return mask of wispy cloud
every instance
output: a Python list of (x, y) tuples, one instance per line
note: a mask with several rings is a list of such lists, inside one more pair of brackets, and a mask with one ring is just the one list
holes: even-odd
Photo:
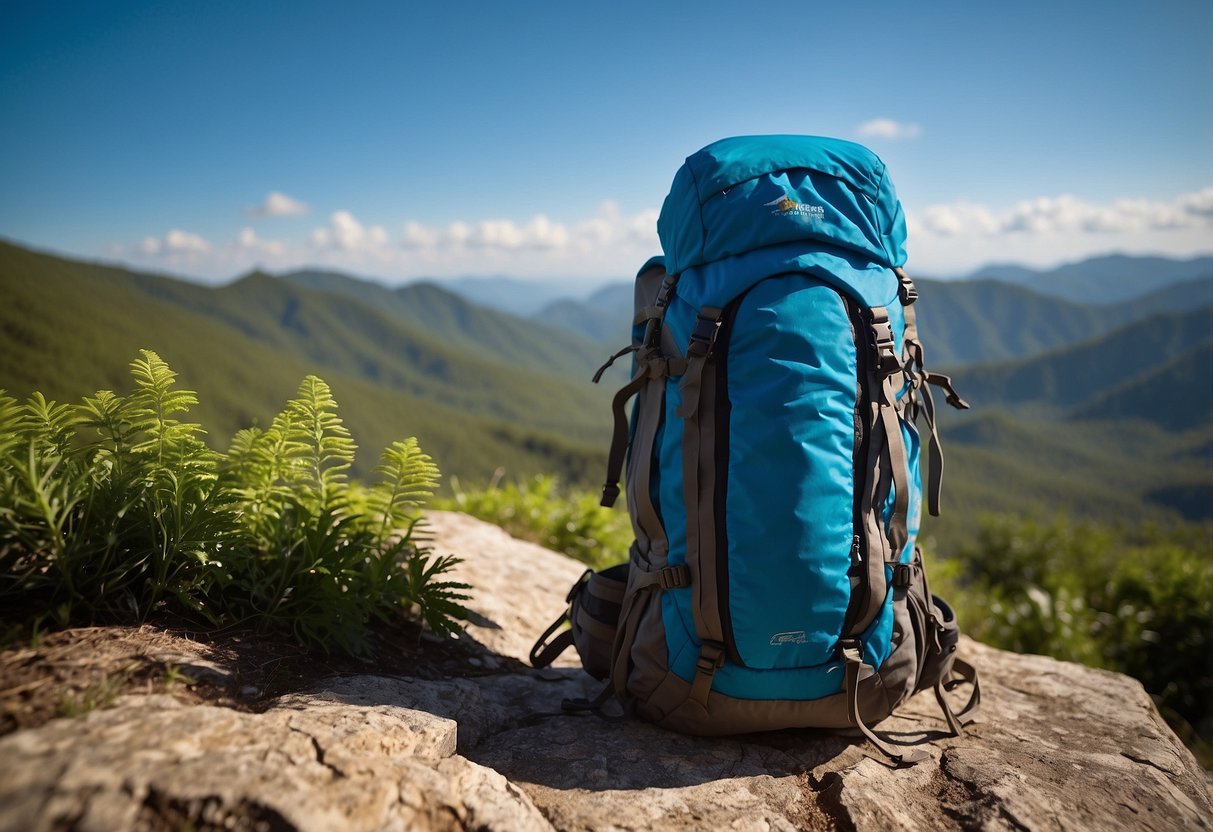
[(266, 240), (259, 237), (251, 227), (245, 227), (237, 237), (235, 248), (239, 251), (257, 256), (270, 257), (281, 257), (286, 253), (287, 247), (282, 241), (272, 240)]
[(490, 219), (473, 222), (456, 221), (444, 226), (427, 226), (412, 220), (403, 225), (400, 244), (405, 248), (433, 253), (439, 252), (490, 251), (504, 254), (532, 252), (557, 256), (565, 254), (604, 255), (613, 247), (654, 249), (658, 244), (655, 230), (657, 210), (649, 210), (630, 216), (623, 216), (615, 202), (607, 201), (602, 203), (594, 216), (574, 223), (557, 222), (544, 214), (537, 214), (522, 224), (509, 219)]
[(858, 137), (882, 139), (894, 141), (911, 140), (919, 137), (922, 132), (921, 126), (916, 123), (901, 122), (886, 118), (876, 118), (858, 125), (855, 131)]
[(162, 237), (149, 236), (143, 239), (139, 246), (140, 251), (146, 255), (163, 255), (167, 256), (180, 255), (198, 255), (212, 252), (212, 245), (200, 235), (173, 228)]
[(916, 230), (942, 236), (1008, 234), (1038, 235), (1055, 233), (1120, 234), (1213, 227), (1213, 185), (1196, 192), (1182, 195), (1170, 201), (1154, 201), (1142, 199), (1121, 199), (1103, 205), (1082, 200), (1071, 195), (1047, 196), (1019, 202), (1006, 211), (998, 213), (985, 206), (963, 201), (926, 207), (916, 218)]
[(307, 215), (310, 211), (310, 207), (306, 204), (280, 192), (275, 191), (268, 194), (261, 203), (246, 210), (247, 215), (258, 217), (296, 216)]
[[(294, 238), (263, 239), (252, 226), (243, 227), (224, 240), (176, 228), (131, 244), (111, 246), (109, 255), (144, 265), (172, 268), (207, 279), (229, 279), (253, 267), (275, 270), (322, 266), (392, 281), (418, 277), (440, 277), (470, 274), (511, 274), (520, 276), (583, 278), (626, 277), (651, 255), (661, 252), (655, 229), (657, 209), (626, 213), (613, 201), (603, 201), (592, 215), (558, 219), (542, 212), (527, 218), (466, 218), (437, 225), (410, 219), (394, 227), (365, 221), (347, 209), (331, 213), (324, 224)], [(990, 261), (1013, 261), (1042, 265), (1114, 250), (1186, 255), (1213, 249), (1213, 185), (1166, 200), (1128, 198), (1099, 203), (1070, 195), (1042, 196), (999, 208), (966, 200), (924, 206), (906, 205), (912, 269), (929, 273), (960, 273)]]
[(1176, 257), (1210, 252), (1213, 233), (1213, 187), (1209, 187), (1165, 201), (1129, 198), (1099, 204), (1070, 195), (1046, 196), (1025, 200), (1000, 210), (968, 201), (933, 205), (917, 210), (907, 206), (911, 268), (929, 273), (964, 273), (990, 261), (1015, 262), (1041, 267), (1116, 250), (1128, 253), (1165, 253)]
[(335, 249), (353, 252), (378, 251), (389, 244), (389, 235), (382, 226), (376, 225), (366, 227), (348, 211), (342, 210), (330, 215), (328, 226), (313, 229), (308, 240), (315, 249)]

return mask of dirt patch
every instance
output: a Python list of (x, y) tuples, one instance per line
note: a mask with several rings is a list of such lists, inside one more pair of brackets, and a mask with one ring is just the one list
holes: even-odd
[(170, 624), (136, 626), (109, 626), (67, 629), (0, 650), (0, 735), (40, 725), (59, 716), (76, 716), (111, 704), (126, 693), (167, 693), (186, 703), (207, 703), (249, 711), (261, 711), (267, 702), (285, 693), (307, 689), (326, 677), (350, 674), (373, 674), (429, 679), (478, 676), (518, 670), (518, 661), (491, 653), (470, 638), (438, 639), (408, 624), (377, 628), (372, 634), (373, 654), (368, 660), (307, 650), (285, 637), (244, 632), (203, 633)]

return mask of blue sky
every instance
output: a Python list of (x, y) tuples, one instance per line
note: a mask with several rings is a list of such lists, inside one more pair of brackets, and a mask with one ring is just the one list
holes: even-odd
[(1111, 250), (1185, 255), (1213, 251), (1213, 4), (1202, 2), (849, 3), (632, 3), (264, 3), (13, 2), (2, 0), (0, 18), (0, 237), (60, 252), (219, 281), (258, 265), (273, 270), (318, 264), (390, 280), (475, 274), (601, 279), (627, 277), (657, 247), (654, 220), (676, 168), (694, 150), (725, 135), (775, 132), (829, 135), (862, 141), (887, 161), (910, 221), (909, 265), (916, 274), (955, 275), (994, 260), (1049, 265)]

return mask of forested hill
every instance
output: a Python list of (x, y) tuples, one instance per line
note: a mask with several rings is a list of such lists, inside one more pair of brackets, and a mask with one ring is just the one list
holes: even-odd
[[(609, 437), (609, 393), (588, 383), (589, 349), (568, 336), (553, 336), (552, 342), (566, 347), (566, 364), (541, 352), (538, 340), (528, 358), (510, 357), (447, 331), (436, 332), (405, 321), (394, 312), (345, 295), (313, 289), (264, 274), (253, 274), (221, 288), (206, 287), (166, 277), (54, 257), (0, 242), (0, 387), (21, 398), (36, 390), (58, 400), (76, 400), (101, 388), (123, 389), (129, 383), (128, 364), (142, 347), (156, 350), (180, 375), (180, 384), (201, 394), (197, 415), (217, 443), (251, 423), (264, 423), (283, 406), (305, 374), (317, 373), (332, 385), (347, 423), (362, 446), (379, 448), (405, 435), (417, 435), (447, 473), (474, 480), (488, 479), (499, 466), (521, 475), (548, 470), (585, 483), (598, 477), (601, 449)], [(367, 470), (376, 460), (361, 458), (358, 469)], [(455, 297), (471, 315), (481, 312)]]
[[(631, 286), (605, 286), (589, 304), (550, 307), (533, 320), (476, 305), (438, 285), (420, 284), (394, 289), (344, 275), (310, 272), (279, 277), (255, 272), (221, 288), (57, 257), (0, 242), (0, 387), (21, 398), (36, 390), (58, 400), (76, 400), (100, 388), (127, 389), (128, 364), (142, 347), (155, 350), (179, 372), (181, 385), (200, 392), (196, 415), (219, 448), (237, 429), (269, 420), (310, 372), (332, 385), (344, 419), (364, 449), (415, 434), (447, 473), (469, 483), (486, 482), (501, 468), (510, 480), (542, 472), (591, 488), (599, 483), (609, 437), (611, 384), (593, 385), (587, 379), (600, 358), (628, 338)], [(1113, 521), (1209, 520), (1213, 514), (1213, 392), (1209, 372), (1212, 278), (1162, 286), (1134, 301), (1102, 305), (1066, 301), (1002, 282), (922, 282), (919, 316), (931, 366), (949, 368), (973, 410), (942, 415), (947, 464), (944, 519), (928, 521), (926, 531), (947, 540), (965, 540), (982, 511), (1069, 511), (1078, 516)], [(361, 456), (354, 474), (365, 474), (374, 461)], [(571, 322), (594, 339), (558, 328)]]

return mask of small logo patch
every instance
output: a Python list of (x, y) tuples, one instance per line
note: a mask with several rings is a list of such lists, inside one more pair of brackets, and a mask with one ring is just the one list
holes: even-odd
[(809, 205), (800, 203), (785, 195), (763, 205), (767, 207), (772, 207), (772, 215), (781, 216), (795, 216), (813, 219), (823, 219), (825, 212), (824, 207), (820, 205)]
[(806, 642), (806, 631), (791, 631), (778, 633), (772, 636), (770, 643), (773, 646), (779, 646), (789, 644), (802, 644)]

